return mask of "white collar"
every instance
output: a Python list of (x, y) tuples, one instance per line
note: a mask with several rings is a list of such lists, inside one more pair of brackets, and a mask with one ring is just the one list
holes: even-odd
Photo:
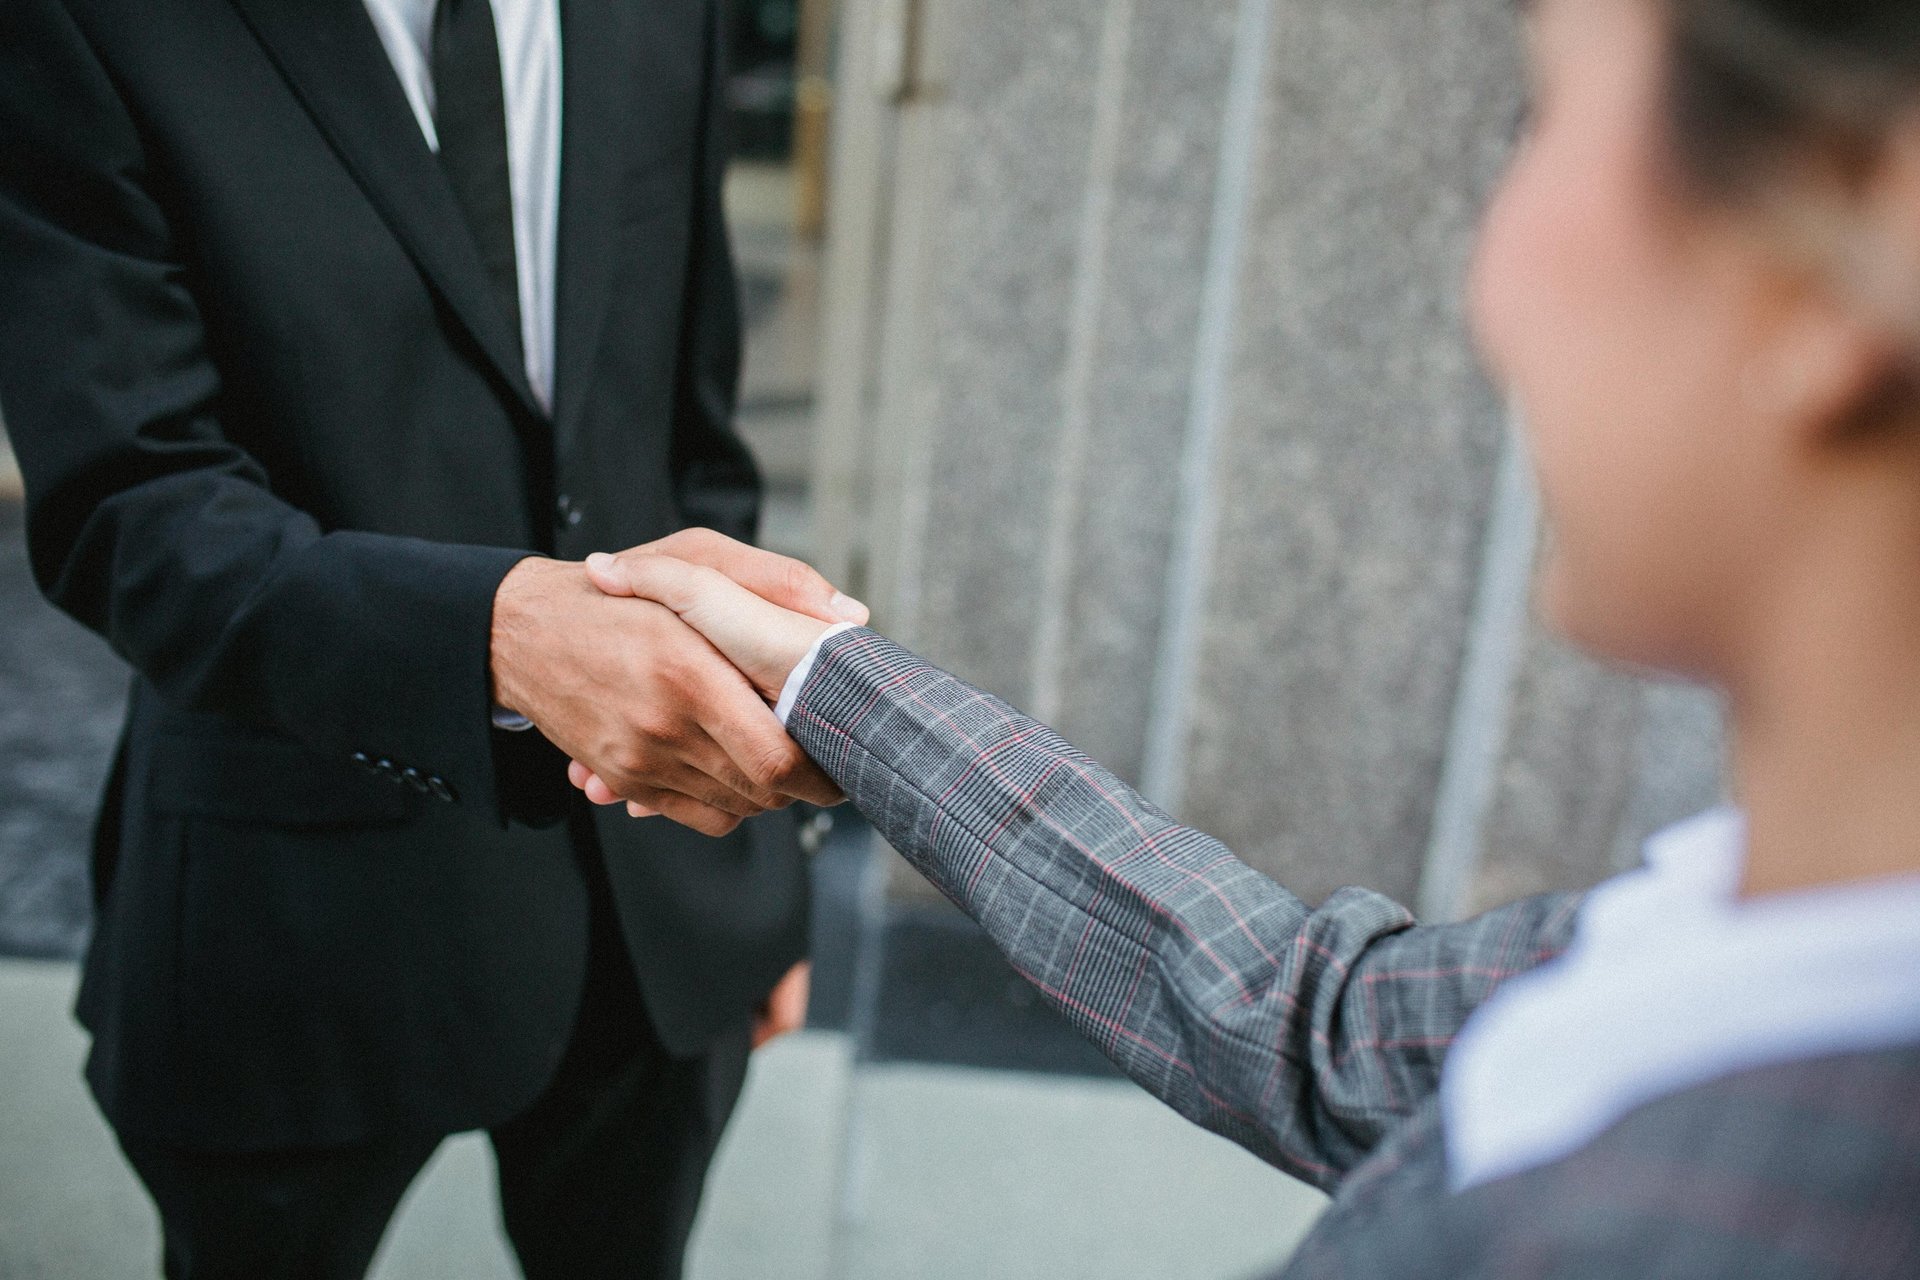
[(1743, 901), (1736, 896), (1745, 856), (1745, 822), (1737, 812), (1720, 809), (1672, 828), (1648, 843), (1645, 867), (1597, 888), (1582, 905), (1573, 943), (1562, 957), (1507, 984), (1472, 1016), (1454, 1044), (1442, 1074), (1441, 1095), (1451, 1184), (1458, 1191), (1569, 1156), (1638, 1106), (1730, 1074), (1772, 1064), (1920, 1042), (1920, 875)]

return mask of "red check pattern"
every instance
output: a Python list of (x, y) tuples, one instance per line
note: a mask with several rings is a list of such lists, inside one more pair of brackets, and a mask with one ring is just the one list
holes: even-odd
[(1459, 925), (1418, 927), (1406, 909), (1375, 893), (1348, 888), (1313, 910), (1205, 835), (1181, 826), (1044, 726), (869, 631), (857, 629), (828, 640), (789, 721), (790, 730), (893, 846), (986, 930), (1021, 974), (1129, 1076), (1184, 1115), (1338, 1197), (1286, 1273), (1298, 1277), (1690, 1276), (1791, 1278), (1920, 1276), (1920, 1051), (1861, 1056), (1752, 1073), (1676, 1096), (1634, 1114), (1574, 1158), (1461, 1195), (1449, 1193), (1435, 1096), (1445, 1052), (1471, 1013), (1505, 980), (1560, 953), (1572, 934), (1576, 897), (1532, 898)]
[(1348, 888), (1314, 911), (1208, 836), (1180, 825), (1045, 727), (867, 630), (830, 640), (795, 708), (790, 729), (896, 848), (986, 929), (1020, 972), (1128, 1075), (1188, 1117), (1317, 1186), (1331, 1188), (1434, 1092), (1445, 1051), (1470, 1013), (1505, 979), (1557, 953), (1569, 935), (1575, 898), (1533, 899), (1464, 925), (1419, 929), (1405, 908), (1377, 894)]

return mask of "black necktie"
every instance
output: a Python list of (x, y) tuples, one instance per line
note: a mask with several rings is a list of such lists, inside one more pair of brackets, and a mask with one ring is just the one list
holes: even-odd
[(438, 0), (434, 17), (430, 60), (435, 92), (439, 158), (472, 231), (495, 292), (509, 320), (517, 348), (521, 334), (521, 326), (503, 81), (491, 0)]

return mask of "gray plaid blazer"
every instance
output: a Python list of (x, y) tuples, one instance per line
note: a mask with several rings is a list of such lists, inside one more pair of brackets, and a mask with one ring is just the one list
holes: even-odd
[(1420, 928), (1404, 908), (1372, 892), (1345, 889), (1314, 911), (1202, 834), (1179, 825), (1043, 726), (872, 633), (857, 629), (829, 640), (791, 715), (790, 730), (897, 849), (988, 931), (1018, 970), (1130, 1077), (1188, 1118), (1336, 1197), (1283, 1274), (1288, 1277), (1739, 1277), (1743, 1280), (1920, 1276), (1920, 1047), (1779, 1066), (1730, 1077), (1642, 1107), (1569, 1159), (1455, 1195), (1448, 1191), (1436, 1092), (1446, 1050), (1469, 1015), (1502, 981), (1559, 953), (1569, 940), (1578, 899), (1567, 894), (1526, 900), (1463, 924)]

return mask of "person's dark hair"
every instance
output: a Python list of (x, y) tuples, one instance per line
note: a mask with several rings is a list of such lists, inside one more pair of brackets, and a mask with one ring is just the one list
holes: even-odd
[(1872, 156), (1890, 124), (1920, 99), (1920, 4), (1913, 0), (1666, 0), (1673, 20), (1671, 111), (1677, 151), (1688, 172), (1714, 194), (1744, 198), (1765, 187), (1787, 160), (1811, 160), (1844, 176)]

